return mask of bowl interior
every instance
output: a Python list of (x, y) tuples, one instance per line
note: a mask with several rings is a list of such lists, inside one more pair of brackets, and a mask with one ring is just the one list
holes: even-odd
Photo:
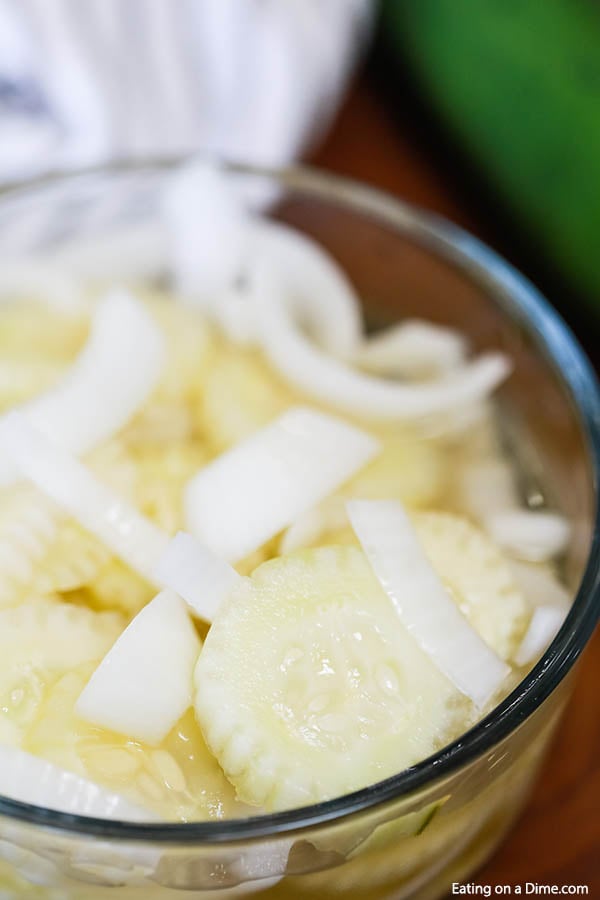
[[(367, 320), (372, 327), (404, 317), (420, 317), (458, 328), (469, 337), (474, 350), (501, 349), (513, 359), (514, 372), (500, 393), (507, 442), (517, 455), (524, 477), (524, 490), (531, 498), (539, 493), (574, 522), (574, 537), (565, 562), (565, 575), (575, 593), (587, 568), (585, 580), (568, 623), (543, 659), (521, 685), (496, 711), (443, 754), (443, 766), (434, 757), (382, 784), (326, 804), (246, 822), (164, 826), (137, 826), (68, 817), (0, 799), (0, 813), (71, 830), (114, 837), (183, 841), (238, 839), (329, 820), (404, 794), (475, 757), (509, 733), (536, 708), (564, 676), (585, 644), (597, 615), (598, 571), (596, 477), (598, 468), (600, 407), (595, 377), (583, 353), (560, 318), (528, 282), (477, 241), (451, 225), (361, 186), (303, 169), (282, 173), (259, 173), (234, 166), (235, 177), (252, 186), (254, 202), (269, 206), (270, 214), (313, 236), (341, 263), (363, 299)], [(118, 222), (146, 221), (156, 217), (156, 189), (164, 176), (164, 164), (134, 170), (85, 174), (15, 191), (0, 199), (0, 256), (50, 246), (73, 234), (109, 231)]]
[[(474, 351), (503, 350), (513, 361), (513, 374), (498, 394), (507, 451), (516, 457), (521, 476), (521, 488), (533, 506), (545, 503), (562, 511), (573, 524), (574, 533), (564, 565), (564, 576), (573, 592), (580, 584), (590, 548), (596, 510), (594, 461), (587, 426), (566, 379), (575, 373), (576, 363), (569, 354), (566, 327), (561, 322), (553, 334), (553, 347), (547, 345), (547, 333), (514, 303), (515, 297), (500, 277), (495, 281), (483, 257), (480, 264), (460, 256), (457, 245), (443, 246), (431, 239), (433, 235), (416, 227), (403, 216), (391, 220), (326, 199), (293, 195), (280, 203), (276, 216), (311, 235), (340, 262), (363, 298), (366, 320), (373, 328), (404, 318), (423, 318), (444, 325), (450, 325), (466, 335)], [(441, 221), (437, 227), (444, 231), (447, 226)], [(551, 326), (548, 315), (543, 324)]]

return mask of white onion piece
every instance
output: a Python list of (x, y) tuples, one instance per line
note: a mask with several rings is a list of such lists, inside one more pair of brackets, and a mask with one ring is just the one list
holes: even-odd
[(23, 413), (13, 412), (7, 414), (0, 423), (0, 444), (21, 475), (36, 485), (38, 489), (74, 517), (82, 526), (95, 535), (126, 563), (151, 582), (155, 579), (155, 563), (168, 546), (169, 536), (151, 521), (143, 516), (111, 489), (97, 480), (86, 466), (60, 448), (29, 422)]
[(326, 519), (320, 506), (304, 511), (286, 530), (282, 537), (279, 547), (280, 554), (285, 555), (290, 553), (318, 540), (326, 528)]
[(360, 366), (374, 373), (390, 377), (423, 378), (447, 372), (466, 362), (467, 342), (464, 336), (455, 330), (424, 321), (415, 319), (401, 322), (365, 339), (356, 353), (355, 362)]
[(518, 666), (526, 666), (539, 658), (558, 633), (566, 617), (566, 611), (556, 606), (538, 606), (534, 611), (526, 633), (513, 658)]
[(259, 328), (252, 300), (252, 271), (257, 259), (267, 267), (275, 265), (281, 274), (283, 291), (282, 302), (286, 303), (295, 322), (310, 334), (316, 343), (335, 356), (352, 357), (362, 337), (362, 323), (359, 300), (343, 271), (322, 247), (302, 233), (282, 223), (256, 218), (251, 220), (248, 225), (245, 273), (246, 281), (222, 290), (211, 305), (211, 315), (230, 340), (245, 346), (260, 344)]
[(192, 613), (207, 622), (212, 623), (219, 607), (242, 578), (230, 565), (201, 544), (191, 535), (180, 531), (168, 545), (156, 568), (156, 579), (181, 596), (189, 606)]
[(209, 314), (228, 339), (236, 344), (248, 347), (258, 345), (258, 328), (252, 299), (247, 286), (234, 286), (220, 291), (214, 298)]
[(155, 814), (90, 781), (19, 749), (0, 746), (0, 794), (13, 800), (70, 814), (124, 821), (150, 822), (158, 820)]
[(85, 720), (131, 738), (155, 745), (160, 744), (192, 703), (192, 684), (193, 670), (202, 647), (182, 599), (174, 592), (166, 590), (156, 596), (134, 619), (118, 639), (91, 678), (76, 703), (76, 713)]
[(156, 278), (167, 269), (168, 259), (166, 229), (157, 221), (150, 221), (142, 224), (117, 226), (109, 232), (74, 238), (59, 245), (53, 253), (52, 260), (55, 265), (72, 276), (78, 276), (85, 279), (120, 281), (138, 281)]
[(61, 381), (53, 390), (20, 408), (38, 427), (66, 448), (76, 453), (86, 452), (121, 429), (144, 403), (158, 381), (165, 361), (165, 345), (160, 329), (139, 301), (125, 290), (117, 290), (109, 293), (100, 303), (94, 316), (90, 336), (82, 352)]
[[(256, 330), (250, 327), (249, 284), (237, 284), (240, 279), (251, 278), (256, 259), (268, 266), (275, 265), (281, 272), (287, 301), (293, 309), (294, 318), (311, 331), (318, 343), (334, 354), (346, 356), (354, 353), (362, 334), (360, 303), (346, 275), (327, 252), (307, 236), (284, 224), (249, 215), (229, 177), (215, 166), (205, 162), (197, 162), (179, 171), (174, 177), (164, 195), (163, 210), (171, 245), (171, 261), (176, 287), (188, 301), (202, 305), (224, 329), (229, 338), (247, 343), (256, 338)], [(239, 317), (243, 323), (241, 329), (236, 321)]]
[(317, 344), (334, 355), (342, 357), (353, 357), (362, 338), (362, 321), (360, 301), (347, 276), (331, 255), (312, 239), (295, 229), (279, 222), (254, 218), (248, 235), (250, 264), (255, 260), (267, 268), (274, 266), (281, 280), (282, 294), (279, 302), (285, 302), (294, 321), (308, 332)]
[(162, 210), (169, 237), (169, 250), (172, 273), (176, 287), (186, 301), (210, 308), (219, 292), (232, 288), (241, 271), (246, 246), (247, 228), (247, 214), (231, 183), (231, 179), (215, 165), (205, 162), (195, 162), (178, 170), (169, 181), (163, 196)]
[(35, 299), (60, 312), (70, 313), (79, 311), (87, 305), (83, 295), (83, 290), (80, 280), (67, 270), (60, 266), (39, 256), (25, 256), (20, 258), (4, 259), (0, 261), (0, 297), (2, 302), (18, 299)]
[(514, 579), (525, 599), (533, 606), (550, 606), (559, 608), (566, 613), (572, 600), (572, 596), (553, 574), (546, 568), (534, 563), (528, 563), (511, 559), (509, 565)]
[(318, 506), (308, 510), (302, 514), (287, 528), (282, 537), (279, 547), (279, 553), (285, 555), (318, 541), (324, 533), (342, 528), (348, 525), (345, 501), (340, 496), (326, 500)]
[(205, 466), (186, 486), (185, 505), (188, 530), (216, 554), (231, 562), (238, 561), (257, 549), (296, 519), (300, 514), (314, 506), (334, 491), (372, 458), (379, 450), (379, 443), (368, 434), (340, 420), (312, 410), (298, 407), (291, 409)]
[(490, 536), (500, 545), (519, 558), (533, 562), (546, 561), (561, 554), (567, 547), (571, 534), (571, 526), (563, 516), (550, 512), (519, 509), (509, 509), (486, 516), (485, 525)]
[(486, 397), (469, 404), (454, 408), (445, 413), (438, 413), (433, 417), (425, 418), (419, 422), (419, 432), (422, 436), (433, 439), (441, 436), (446, 440), (459, 441), (465, 445), (477, 440), (477, 432), (484, 424), (489, 412), (490, 399)]
[(395, 501), (357, 501), (347, 503), (349, 519), (375, 574), (397, 610), (400, 620), (434, 664), (460, 691), (471, 699), (479, 709), (484, 707), (495, 694), (510, 670), (483, 640), (461, 613), (435, 572), (425, 554), (401, 504)]
[(393, 383), (355, 370), (325, 353), (307, 339), (295, 323), (293, 316), (272, 274), (263, 269), (255, 286), (255, 304), (259, 321), (261, 342), (266, 355), (278, 371), (292, 384), (317, 399), (328, 403), (348, 413), (381, 420), (413, 420), (446, 412), (451, 409), (474, 403), (492, 391), (509, 374), (510, 364), (506, 357), (500, 354), (486, 354), (466, 364), (450, 375), (437, 381), (418, 384), (403, 384)]
[[(77, 455), (87, 452), (122, 428), (143, 404), (155, 386), (161, 374), (165, 358), (164, 340), (160, 331), (140, 302), (126, 292), (118, 290), (107, 295), (96, 311), (87, 343), (77, 359), (53, 388), (19, 407), (36, 427), (67, 450)], [(15, 478), (14, 468), (1, 459), (0, 464), (0, 483), (6, 484)]]
[(515, 481), (514, 469), (505, 461), (497, 458), (491, 458), (480, 461), (466, 461), (459, 471), (455, 491), (456, 499), (461, 510), (483, 524), (489, 515), (513, 509), (519, 506), (520, 499)]

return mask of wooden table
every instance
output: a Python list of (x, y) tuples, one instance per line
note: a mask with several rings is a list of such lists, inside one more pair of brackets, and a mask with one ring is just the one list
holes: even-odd
[[(482, 885), (524, 884), (528, 882), (563, 885), (587, 883), (590, 897), (600, 897), (600, 635), (597, 631), (580, 664), (576, 691), (529, 807), (508, 839), (476, 877), (475, 882)], [(357, 82), (329, 138), (312, 159), (316, 165), (359, 179), (396, 194), (412, 202), (445, 215), (489, 241), (492, 231), (482, 217), (471, 212), (455, 183), (450, 186), (409, 121), (403, 121), (401, 108), (390, 115), (390, 109), (371, 81), (366, 77)]]

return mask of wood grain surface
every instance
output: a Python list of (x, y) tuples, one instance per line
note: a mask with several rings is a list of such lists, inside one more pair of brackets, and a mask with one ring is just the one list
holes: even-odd
[[(523, 885), (527, 882), (562, 886), (576, 884), (588, 885), (589, 897), (600, 897), (600, 634), (598, 630), (580, 662), (576, 690), (530, 804), (514, 830), (496, 854), (473, 879), (479, 885)], [(324, 145), (315, 153), (312, 161), (319, 166), (372, 184), (446, 216), (494, 244), (494, 228), (461, 196), (460, 185), (447, 176), (411, 123), (403, 121), (401, 107), (391, 115), (388, 103), (368, 78), (363, 77), (351, 93), (332, 132)]]

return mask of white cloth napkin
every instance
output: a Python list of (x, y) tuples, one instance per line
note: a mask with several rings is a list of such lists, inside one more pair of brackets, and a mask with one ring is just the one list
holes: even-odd
[(27, 176), (45, 170), (99, 163), (110, 159), (206, 150), (229, 158), (265, 164), (282, 164), (301, 154), (311, 140), (326, 126), (337, 106), (353, 64), (367, 36), (374, 0), (0, 0), (0, 181)]

